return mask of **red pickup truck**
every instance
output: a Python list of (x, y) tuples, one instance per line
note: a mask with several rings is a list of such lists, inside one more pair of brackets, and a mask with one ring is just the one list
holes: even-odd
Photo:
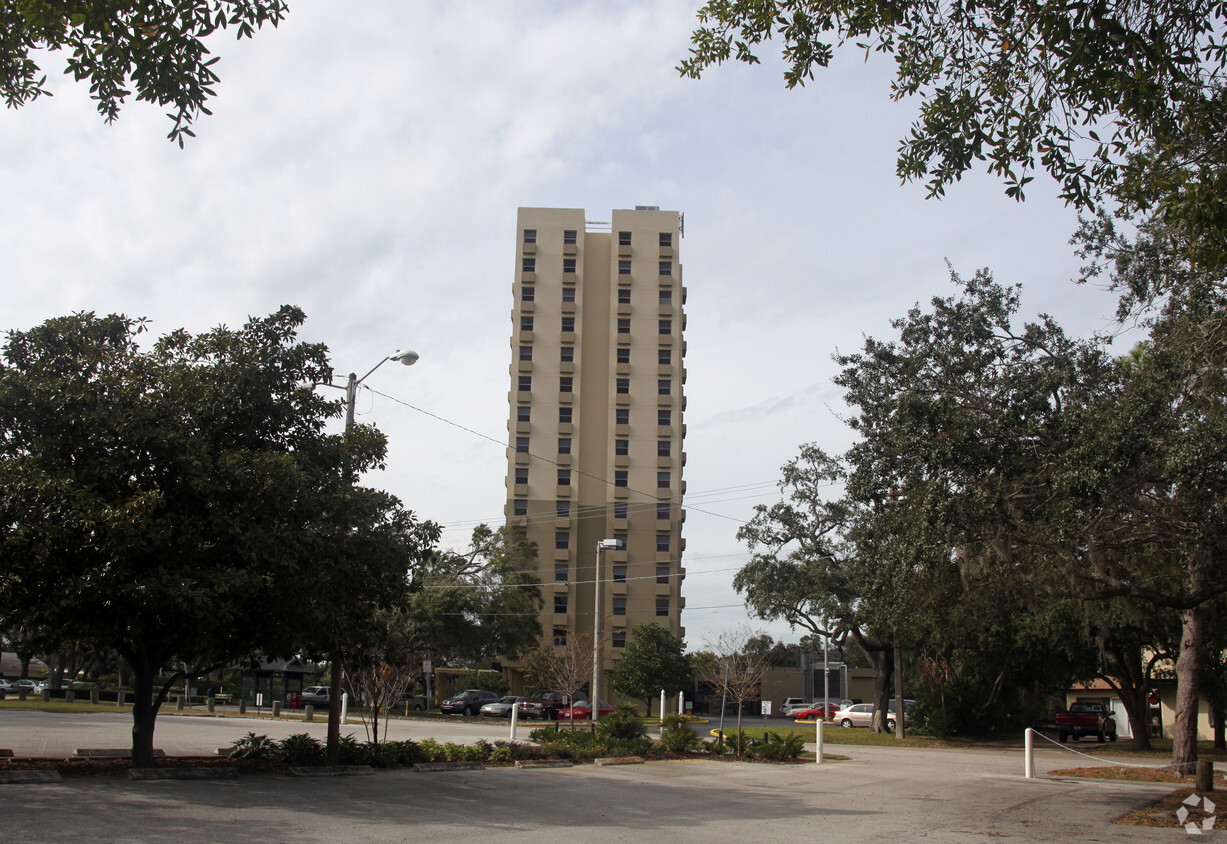
[(1068, 712), (1057, 713), (1055, 719), (1060, 741), (1067, 742), (1071, 736), (1076, 742), (1083, 736), (1095, 736), (1101, 744), (1106, 738), (1114, 742), (1117, 738), (1117, 726), (1111, 710), (1107, 702), (1102, 700), (1079, 700), (1071, 704)]

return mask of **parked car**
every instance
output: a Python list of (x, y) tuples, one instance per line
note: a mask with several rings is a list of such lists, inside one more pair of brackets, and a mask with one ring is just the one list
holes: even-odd
[(299, 701), (302, 706), (310, 705), (314, 707), (328, 706), (330, 703), (330, 686), (311, 686), (303, 689), (299, 696)]
[(0, 678), (0, 692), (7, 694), (17, 694), (18, 688), (14, 683), (3, 678)]
[(506, 718), (510, 718), (513, 710), (517, 704), (526, 699), (522, 696), (505, 696), (494, 702), (485, 704), (480, 709), (480, 714), (483, 716)]
[(800, 697), (789, 697), (784, 700), (780, 707), (779, 714), (785, 716), (794, 716), (796, 712), (809, 708), (813, 705), (813, 701)]
[(1078, 700), (1069, 706), (1069, 711), (1056, 714), (1055, 719), (1061, 743), (1067, 742), (1071, 736), (1076, 742), (1083, 736), (1095, 736), (1101, 744), (1107, 739), (1117, 741), (1117, 726), (1109, 705), (1105, 700)]
[(845, 728), (858, 727), (867, 727), (871, 725), (874, 708), (873, 704), (867, 703), (862, 703), (843, 707), (836, 711), (832, 718), (834, 722)]
[(570, 703), (569, 697), (563, 692), (555, 690), (537, 690), (520, 703), (520, 718), (534, 718), (544, 720), (556, 720), (560, 711)]
[[(590, 701), (584, 700), (577, 700), (574, 705), (558, 712), (558, 720), (589, 720), (592, 716), (592, 706)], [(603, 717), (612, 713), (614, 708), (605, 701), (600, 701), (599, 716)]]
[(496, 693), (484, 690), (470, 689), (458, 693), (441, 703), (441, 711), (446, 714), (476, 715), (483, 705), (496, 701), (500, 698)]
[(818, 703), (814, 703), (805, 708), (796, 710), (789, 714), (797, 720), (831, 719), (840, 708), (839, 704), (833, 703), (826, 704)]

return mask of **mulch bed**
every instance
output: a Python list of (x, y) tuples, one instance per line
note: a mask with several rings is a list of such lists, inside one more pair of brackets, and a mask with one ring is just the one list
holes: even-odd
[[(1192, 808), (1183, 802), (1191, 795), (1195, 793), (1192, 788), (1180, 788), (1169, 795), (1117, 819), (1115, 823), (1123, 825), (1169, 828), (1179, 828), (1183, 826), (1179, 819), (1178, 813), (1182, 806), (1189, 810), (1185, 821), (1200, 825), (1208, 816), (1201, 804), (1196, 808)], [(1215, 803), (1222, 802), (1227, 805), (1227, 796), (1218, 791), (1205, 796)]]

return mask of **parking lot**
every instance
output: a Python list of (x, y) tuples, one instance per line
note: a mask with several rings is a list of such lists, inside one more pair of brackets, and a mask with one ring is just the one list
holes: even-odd
[[(397, 769), (359, 777), (300, 779), (282, 776), (244, 776), (236, 780), (136, 782), (110, 777), (70, 779), (57, 784), (0, 785), (0, 825), (11, 838), (37, 840), (84, 836), (87, 840), (144, 841), (196, 840), (341, 841), (469, 840), (487, 835), (510, 841), (573, 842), (578, 835), (593, 841), (940, 841), (1184, 841), (1185, 832), (1116, 826), (1109, 821), (1168, 791), (1161, 787), (1121, 783), (1023, 779), (1020, 752), (834, 747), (849, 761), (779, 765), (697, 760), (611, 767), (580, 766), (551, 770), (494, 769), (427, 774)], [(0, 714), (0, 746), (42, 747), (47, 755), (64, 755), (77, 746), (111, 747), (125, 745), (131, 721), (120, 715), (63, 715), (7, 711)], [(174, 716), (159, 718), (156, 745), (170, 753), (203, 753), (251, 730), (273, 736), (309, 730), (322, 736), (325, 725)], [(505, 737), (506, 725), (457, 722), (395, 721), (392, 737), (467, 741)], [(1036, 757), (1039, 771), (1070, 764), (1068, 756), (1054, 749)]]

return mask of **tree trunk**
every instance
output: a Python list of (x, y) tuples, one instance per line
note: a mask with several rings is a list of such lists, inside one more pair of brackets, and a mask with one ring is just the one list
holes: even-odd
[(882, 733), (886, 732), (885, 724), (892, 684), (893, 674), (893, 662), (891, 650), (864, 648), (873, 668), (874, 698), (874, 710), (870, 730), (874, 733)]
[(154, 766), (153, 741), (155, 723), (160, 701), (154, 701), (153, 688), (157, 670), (148, 660), (137, 659), (132, 667), (134, 692), (132, 740), (132, 767), (143, 768)]
[(1177, 685), (1176, 711), (1173, 724), (1172, 769), (1186, 775), (1194, 774), (1198, 757), (1197, 738), (1197, 721), (1200, 692), (1200, 674), (1204, 633), (1205, 607), (1199, 606), (1181, 611), (1182, 631), (1179, 654), (1176, 665)]
[(902, 666), (902, 650), (896, 638), (896, 643), (893, 649), (894, 659), (894, 685), (896, 714), (896, 738), (902, 740), (905, 736), (906, 708), (904, 702), (902, 686), (903, 671)]
[(331, 671), (328, 721), (326, 739), (327, 762), (331, 766), (339, 766), (340, 762), (340, 746), (339, 748), (342, 680), (342, 663), (339, 648), (332, 653), (330, 664)]

